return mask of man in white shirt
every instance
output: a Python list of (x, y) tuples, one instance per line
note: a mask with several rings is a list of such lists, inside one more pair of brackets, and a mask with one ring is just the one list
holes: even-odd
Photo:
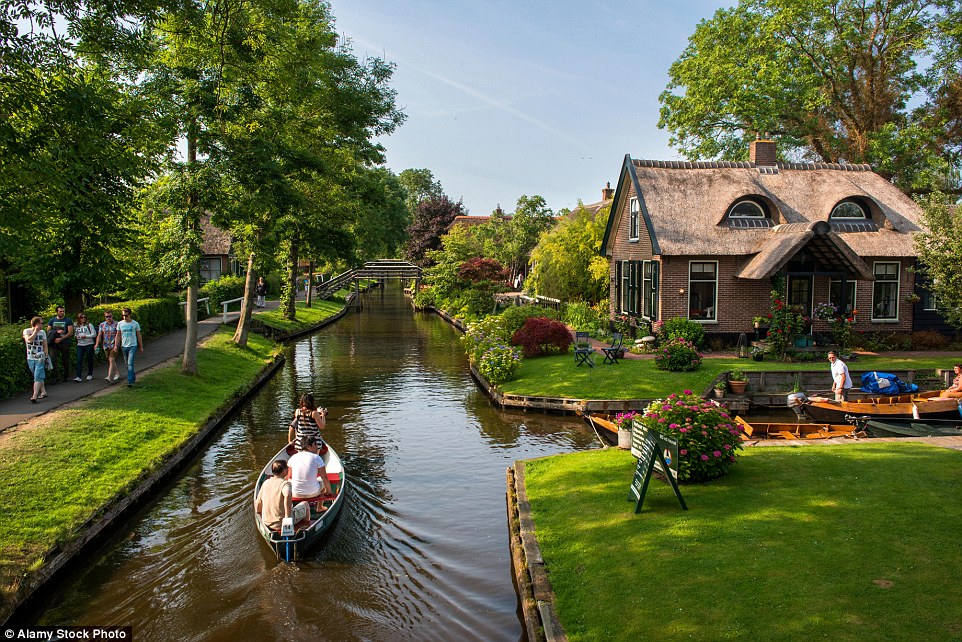
[(835, 394), (835, 401), (846, 401), (848, 393), (853, 385), (847, 365), (843, 361), (839, 359), (833, 350), (828, 353), (828, 359), (831, 364), (831, 371), (833, 379), (833, 384), (832, 389)]
[(288, 463), (291, 473), (291, 483), (294, 500), (316, 501), (321, 495), (332, 495), (333, 491), (327, 477), (326, 470), (323, 458), (318, 454), (319, 450), (316, 437), (310, 436), (303, 441), (306, 449), (291, 456)]

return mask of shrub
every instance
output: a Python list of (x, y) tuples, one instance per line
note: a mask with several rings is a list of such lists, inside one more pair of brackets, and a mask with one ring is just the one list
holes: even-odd
[(691, 371), (699, 368), (703, 358), (693, 343), (679, 336), (665, 344), (655, 356), (656, 365), (659, 369), (671, 371)]
[(677, 439), (679, 443), (679, 477), (680, 481), (701, 482), (722, 477), (736, 460), (737, 451), (741, 448), (740, 435), (742, 431), (723, 408), (702, 399), (687, 390), (681, 395), (672, 394), (666, 399), (656, 401), (649, 405), (640, 421), (647, 427)]
[[(209, 305), (212, 316), (222, 309), (222, 302), (244, 296), (246, 278), (225, 275), (207, 283), (199, 289), (198, 298), (209, 298)], [(203, 303), (198, 305), (202, 313), (207, 313)], [(186, 293), (181, 293), (181, 301), (185, 301)]]
[(516, 375), (521, 363), (521, 357), (516, 348), (501, 344), (489, 346), (480, 356), (477, 367), (480, 374), (492, 384), (495, 385), (511, 379)]
[(633, 420), (637, 415), (640, 419), (640, 413), (632, 411), (622, 413), (618, 413), (615, 418), (614, 422), (619, 430), (632, 430)]
[(483, 353), (493, 346), (508, 344), (511, 334), (506, 331), (503, 318), (499, 316), (491, 316), (468, 325), (466, 332), (462, 335), (461, 340), (471, 363), (477, 365)]
[(566, 326), (558, 321), (542, 317), (534, 317), (526, 320), (524, 326), (513, 334), (511, 344), (521, 346), (525, 357), (567, 352), (573, 340)]
[(523, 327), (527, 319), (536, 317), (560, 320), (561, 316), (559, 312), (551, 309), (533, 305), (526, 305), (508, 308), (500, 315), (504, 321), (508, 336), (512, 336), (516, 331)]
[(413, 295), (413, 303), (416, 309), (423, 309), (435, 306), (436, 302), (436, 294), (434, 288), (428, 287), (420, 290)]
[(661, 330), (667, 340), (670, 341), (677, 338), (682, 338), (698, 347), (703, 346), (705, 335), (703, 327), (698, 323), (682, 317), (676, 317), (666, 321)]
[(565, 305), (562, 312), (561, 320), (578, 331), (588, 332), (594, 335), (600, 334), (608, 317), (607, 308), (603, 311), (591, 306), (584, 302), (573, 302)]
[(485, 281), (489, 281), (497, 283), (502, 283), (507, 281), (508, 275), (505, 269), (497, 260), (479, 257), (475, 257), (463, 263), (458, 270), (458, 278), (467, 281), (474, 283)]
[(911, 336), (912, 350), (944, 350), (949, 344), (949, 339), (944, 335), (936, 331), (928, 330), (914, 332)]

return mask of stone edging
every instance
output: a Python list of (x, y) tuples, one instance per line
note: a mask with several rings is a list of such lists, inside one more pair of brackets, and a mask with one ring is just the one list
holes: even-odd
[(170, 455), (159, 469), (145, 474), (134, 489), (115, 502), (104, 506), (81, 527), (82, 533), (75, 539), (61, 548), (55, 548), (49, 552), (42, 567), (32, 573), (21, 583), (12, 602), (0, 611), (0, 624), (5, 625), (13, 619), (21, 609), (28, 605), (32, 597), (48, 582), (68, 566), (113, 525), (114, 521), (136, 507), (151, 494), (154, 488), (180, 469), (211, 436), (226, 423), (239, 405), (247, 401), (285, 362), (284, 354), (278, 353), (247, 387), (234, 395), (232, 399), (213, 414), (197, 433)]
[(554, 593), (551, 587), (535, 533), (535, 527), (530, 512), (530, 505), (526, 493), (523, 461), (515, 461), (513, 468), (507, 468), (507, 501), (509, 536), (513, 574), (520, 601), (528, 641), (566, 642), (568, 638), (557, 616)]

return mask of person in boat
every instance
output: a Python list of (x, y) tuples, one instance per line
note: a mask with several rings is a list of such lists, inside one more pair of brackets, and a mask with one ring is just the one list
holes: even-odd
[(326, 420), (327, 408), (318, 409), (312, 394), (307, 393), (302, 395), (299, 408), (297, 409), (289, 427), (289, 442), (293, 443), (297, 451), (304, 451), (304, 440), (310, 436), (315, 437), (323, 451), (324, 443), (320, 432), (326, 427)]
[(319, 440), (313, 436), (308, 436), (304, 441), (305, 450), (296, 453), (289, 458), (290, 477), (294, 501), (318, 502), (318, 510), (324, 510), (320, 505), (319, 501), (323, 495), (333, 495), (333, 490), (327, 478), (325, 463), (323, 459), (319, 454)]
[(962, 364), (955, 364), (953, 368), (955, 376), (951, 385), (939, 395), (942, 397), (947, 398), (962, 398)]
[(841, 402), (847, 400), (848, 394), (853, 385), (847, 365), (840, 359), (834, 351), (829, 351), (827, 357), (831, 365), (831, 370), (833, 381), (832, 390), (835, 394), (835, 400)]
[(294, 504), (293, 499), (292, 484), (287, 478), (289, 467), (287, 461), (277, 460), (272, 463), (271, 469), (273, 476), (264, 481), (259, 490), (255, 502), (255, 511), (260, 515), (264, 525), (276, 532), (280, 532), (283, 518), (292, 517), (295, 525), (309, 517), (309, 502), (300, 502)]

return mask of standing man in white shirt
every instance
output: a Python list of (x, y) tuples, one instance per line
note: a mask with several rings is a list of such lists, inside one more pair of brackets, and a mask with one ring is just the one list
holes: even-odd
[(846, 401), (848, 396), (849, 391), (853, 385), (847, 365), (840, 359), (833, 350), (828, 353), (828, 359), (831, 364), (831, 370), (833, 381), (832, 389), (835, 394), (835, 401)]

